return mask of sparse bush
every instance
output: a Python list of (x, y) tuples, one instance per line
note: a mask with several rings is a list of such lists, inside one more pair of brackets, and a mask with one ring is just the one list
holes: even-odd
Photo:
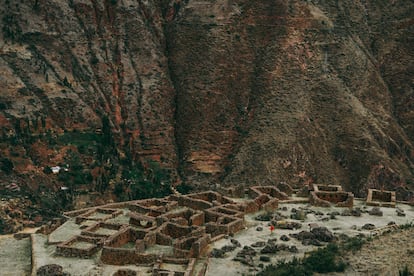
[(171, 194), (170, 174), (168, 170), (160, 167), (158, 163), (154, 161), (149, 163), (149, 169), (144, 169), (139, 166), (135, 168), (129, 172), (124, 174), (124, 176), (127, 180), (130, 190), (132, 199), (142, 199), (154, 197), (163, 197)]
[(328, 244), (328, 246), (324, 248), (312, 252), (308, 257), (304, 259), (303, 264), (306, 269), (310, 271), (313, 271), (321, 273), (334, 272), (341, 272), (345, 270), (345, 265), (342, 261), (338, 263), (335, 259), (337, 254), (340, 250), (336, 244)]
[(366, 241), (360, 237), (352, 237), (350, 238), (349, 238), (344, 242), (342, 246), (344, 250), (351, 251), (355, 252), (361, 249), (363, 245)]
[(293, 258), (293, 260), (289, 262), (281, 261), (276, 265), (270, 265), (266, 267), (263, 271), (257, 274), (257, 276), (292, 276), (290, 275), (305, 276), (312, 275), (312, 271), (307, 271), (298, 258)]
[(301, 261), (295, 258), (290, 262), (280, 262), (276, 265), (269, 265), (261, 272), (257, 275), (263, 276), (276, 275), (282, 276), (295, 275), (312, 275), (314, 271), (319, 273), (336, 272), (343, 272), (345, 269), (345, 263), (336, 261), (336, 257), (339, 252), (339, 247), (335, 244), (328, 244), (328, 246), (324, 248), (321, 248), (315, 251), (311, 252), (309, 256), (305, 258)]
[(192, 187), (189, 185), (185, 183), (181, 184), (177, 186), (176, 185), (176, 190), (182, 194), (187, 194), (191, 192), (192, 191)]
[(412, 222), (408, 223), (406, 223), (399, 226), (401, 230), (402, 229), (408, 229), (414, 227), (414, 223)]
[(45, 166), (47, 167), (44, 167), (43, 172), (46, 174), (52, 174), (52, 170), (49, 166)]
[(405, 265), (405, 267), (401, 270), (399, 270), (399, 276), (410, 276), (414, 274), (410, 272), (407, 265)]

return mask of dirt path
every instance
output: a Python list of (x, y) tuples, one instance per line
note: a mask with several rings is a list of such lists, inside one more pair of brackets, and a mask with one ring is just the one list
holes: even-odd
[(414, 272), (414, 228), (404, 230), (400, 229), (374, 238), (371, 242), (365, 244), (360, 251), (347, 255), (346, 259), (350, 264), (350, 266), (345, 274), (350, 275), (399, 275), (399, 270), (402, 270), (407, 264), (409, 271)]

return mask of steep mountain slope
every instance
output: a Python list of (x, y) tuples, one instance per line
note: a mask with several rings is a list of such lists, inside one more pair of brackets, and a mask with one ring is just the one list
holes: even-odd
[[(55, 189), (67, 183), (80, 186), (89, 191), (127, 193), (129, 188), (123, 179), (129, 169), (152, 170), (152, 162), (167, 170), (174, 185), (183, 182), (204, 189), (217, 186), (242, 188), (247, 185), (286, 181), (297, 187), (312, 182), (322, 182), (340, 185), (362, 197), (367, 187), (382, 187), (397, 190), (400, 198), (407, 200), (412, 197), (414, 188), (414, 160), (413, 23), (414, 5), (409, 1), (303, 1), (191, 0), (159, 1), (125, 0), (17, 1), (1, 0), (0, 65), (0, 110), (2, 166), (1, 176), (3, 187), (13, 182), (30, 190)], [(67, 176), (47, 175), (45, 168), (60, 164), (77, 173)]]

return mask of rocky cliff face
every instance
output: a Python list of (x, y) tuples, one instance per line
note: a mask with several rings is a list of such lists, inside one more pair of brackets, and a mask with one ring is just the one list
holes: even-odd
[(46, 175), (43, 168), (67, 163), (86, 176), (82, 179), (71, 176), (76, 183), (85, 183), (88, 190), (102, 192), (121, 180), (121, 170), (141, 164), (145, 169), (151, 159), (170, 171), (173, 183), (186, 183), (206, 189), (217, 186), (241, 186), (285, 181), (299, 187), (312, 182), (338, 184), (362, 197), (367, 187), (382, 187), (399, 191), (400, 199), (409, 199), (414, 188), (414, 162), (413, 21), (414, 5), (408, 1), (256, 1), (234, 0), (212, 1), (184, 0), (166, 1), (118, 0), (20, 1), (0, 0), (0, 67), (0, 111), (2, 166), (2, 180), (5, 185), (11, 182), (37, 190), (45, 186), (59, 187), (64, 179)]

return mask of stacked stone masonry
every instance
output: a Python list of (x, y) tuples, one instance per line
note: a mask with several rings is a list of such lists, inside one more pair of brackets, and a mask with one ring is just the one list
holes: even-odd
[(310, 193), (310, 203), (315, 206), (328, 207), (332, 205), (332, 204), (338, 207), (353, 207), (354, 196), (352, 193), (343, 191), (341, 186), (333, 185), (326, 185), (314, 184), (313, 189)]
[[(288, 200), (293, 190), (285, 182), (274, 186), (253, 186), (246, 191), (250, 198), (239, 202), (212, 191), (183, 195), (177, 194), (161, 199), (149, 199), (110, 204), (66, 213), (67, 217), (72, 217), (82, 230), (80, 235), (75, 236), (57, 246), (56, 253), (63, 256), (71, 257), (90, 258), (101, 250), (100, 261), (105, 264), (118, 265), (144, 264), (148, 265), (153, 264), (153, 275), (191, 275), (194, 267), (194, 260), (204, 255), (210, 243), (228, 235), (232, 235), (245, 228), (244, 216), (248, 213), (256, 212), (260, 210), (273, 210), (277, 208), (279, 200)], [(341, 206), (353, 206), (353, 194), (344, 192), (339, 186), (316, 185), (310, 195), (310, 202), (315, 205), (334, 204)], [(179, 271), (168, 271), (163, 268), (163, 262), (180, 263), (184, 267)], [(120, 270), (120, 275), (127, 272)]]
[(389, 191), (373, 189), (368, 189), (368, 193), (366, 201), (367, 205), (376, 206), (391, 207), (395, 207), (396, 201), (396, 193), (393, 191)]

